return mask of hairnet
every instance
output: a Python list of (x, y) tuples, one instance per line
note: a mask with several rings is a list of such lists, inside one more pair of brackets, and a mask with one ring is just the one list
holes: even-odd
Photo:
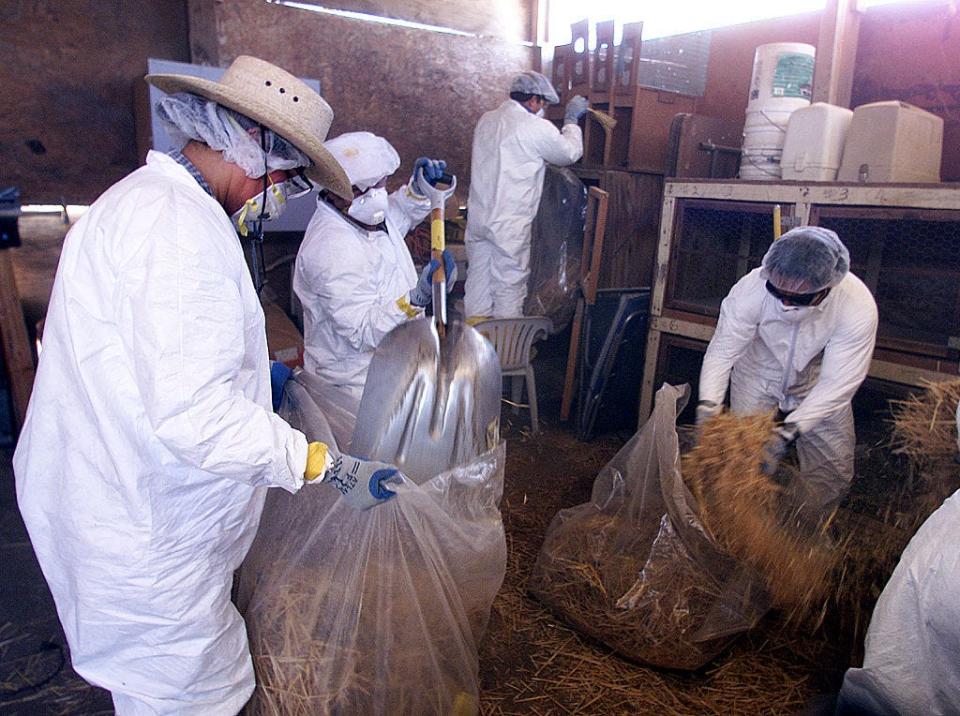
[(257, 122), (241, 114), (200, 96), (188, 93), (179, 93), (162, 98), (157, 105), (157, 113), (171, 137), (181, 147), (191, 140), (202, 142), (212, 149), (222, 152), (225, 160), (241, 167), (249, 178), (259, 178), (269, 171), (291, 169), (310, 166), (311, 160), (293, 145), (271, 130), (263, 127), (266, 151), (266, 163), (258, 135), (252, 135), (246, 130), (259, 127)]
[(770, 246), (762, 261), (762, 275), (780, 290), (796, 294), (813, 293), (838, 284), (849, 271), (849, 252), (834, 231), (820, 227), (806, 226), (790, 230)]
[(352, 185), (364, 190), (377, 184), (380, 180), (393, 174), (400, 166), (400, 157), (394, 148), (386, 139), (368, 132), (350, 132), (338, 136), (325, 142), (324, 146), (344, 169)]
[(550, 104), (555, 104), (559, 103), (559, 98), (549, 79), (537, 72), (533, 71), (524, 71), (516, 76), (513, 80), (510, 89), (510, 93), (517, 92), (541, 96)]

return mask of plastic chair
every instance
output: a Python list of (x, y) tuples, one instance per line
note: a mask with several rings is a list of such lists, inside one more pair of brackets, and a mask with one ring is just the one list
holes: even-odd
[(474, 326), (493, 346), (498, 356), (503, 377), (512, 379), (512, 399), (514, 404), (514, 412), (518, 412), (524, 382), (526, 383), (533, 433), (539, 433), (536, 385), (531, 355), (533, 345), (536, 341), (546, 337), (553, 328), (550, 319), (540, 316), (518, 318), (496, 319), (480, 322)]

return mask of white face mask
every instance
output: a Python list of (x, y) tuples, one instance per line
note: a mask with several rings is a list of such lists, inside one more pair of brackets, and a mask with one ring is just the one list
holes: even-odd
[(384, 222), (389, 205), (387, 189), (383, 187), (369, 189), (363, 194), (353, 199), (347, 212), (350, 217), (363, 224), (370, 226), (376, 226)]
[[(233, 214), (231, 218), (241, 236), (246, 237), (251, 229), (253, 229), (261, 214), (260, 202), (263, 197), (263, 192), (259, 192), (255, 196), (248, 199), (240, 209)], [(264, 221), (274, 220), (282, 214), (286, 207), (286, 191), (271, 181), (266, 194), (266, 204), (263, 217)]]
[(545, 116), (545, 109), (541, 107), (534, 115), (541, 118)]
[(776, 302), (780, 317), (784, 321), (790, 323), (795, 323), (800, 322), (809, 317), (814, 309), (812, 306), (785, 306), (781, 301), (777, 300)]

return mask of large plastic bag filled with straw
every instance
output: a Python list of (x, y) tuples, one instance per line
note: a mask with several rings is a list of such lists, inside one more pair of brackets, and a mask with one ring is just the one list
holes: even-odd
[(533, 223), (527, 298), (524, 307), (524, 316), (545, 316), (551, 320), (553, 333), (560, 333), (571, 320), (575, 311), (580, 277), (586, 204), (586, 187), (570, 169), (547, 165), (544, 177), (544, 184), (538, 211)]
[(582, 632), (600, 640), (628, 658), (658, 667), (687, 670), (697, 670), (724, 650), (736, 635), (752, 627), (768, 609), (768, 597), (754, 571), (718, 548), (699, 523), (691, 494), (682, 480), (676, 418), (687, 399), (688, 388), (664, 385), (657, 394), (654, 412), (646, 424), (601, 471), (594, 484), (590, 502), (559, 512), (552, 522), (528, 585), (536, 597), (556, 614)]
[[(478, 707), (478, 645), (485, 631), (492, 602), (506, 574), (506, 544), (499, 506), (503, 485), (504, 443), (474, 461), (438, 475), (418, 485), (406, 478), (391, 501), (364, 512), (355, 511), (328, 485), (307, 485), (296, 495), (270, 490), (257, 536), (241, 571), (237, 602), (246, 621), (258, 686), (245, 714), (476, 714)], [(334, 442), (326, 419), (302, 384), (291, 381), (280, 413), (311, 439)]]

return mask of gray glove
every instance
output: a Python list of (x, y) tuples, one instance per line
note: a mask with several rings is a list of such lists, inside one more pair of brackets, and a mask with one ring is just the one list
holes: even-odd
[(390, 464), (360, 458), (331, 451), (333, 463), (323, 476), (321, 482), (333, 485), (353, 508), (359, 510), (366, 510), (389, 500), (396, 494), (389, 486), (402, 483), (402, 478), (398, 469)]
[(763, 451), (760, 467), (764, 474), (771, 477), (775, 475), (779, 466), (789, 447), (799, 436), (799, 432), (795, 425), (788, 423), (773, 429)]
[(699, 428), (703, 426), (706, 421), (722, 413), (723, 409), (723, 405), (710, 401), (700, 401), (696, 408), (696, 426)]
[[(440, 264), (438, 260), (432, 258), (430, 262), (425, 266), (416, 285), (409, 293), (408, 300), (411, 305), (422, 308), (430, 304), (432, 300), (432, 283), (433, 275)], [(446, 283), (446, 290), (448, 294), (452, 291), (457, 280), (458, 274), (455, 260), (451, 252), (445, 249), (442, 253)]]
[(589, 103), (587, 99), (580, 95), (576, 95), (568, 101), (565, 109), (564, 124), (577, 123), (586, 113), (589, 107)]

